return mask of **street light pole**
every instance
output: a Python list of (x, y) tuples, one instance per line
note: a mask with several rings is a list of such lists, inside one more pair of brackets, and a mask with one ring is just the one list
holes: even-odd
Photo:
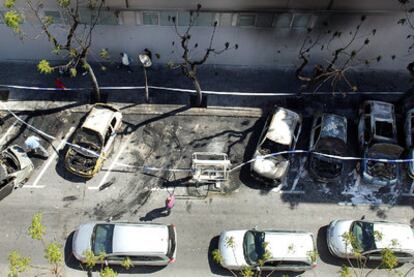
[(152, 64), (152, 62), (150, 58), (147, 54), (140, 54), (139, 57), (139, 59), (142, 65), (144, 74), (145, 84), (145, 102), (148, 103), (149, 103), (149, 91), (148, 86), (147, 73), (146, 69), (150, 67)]

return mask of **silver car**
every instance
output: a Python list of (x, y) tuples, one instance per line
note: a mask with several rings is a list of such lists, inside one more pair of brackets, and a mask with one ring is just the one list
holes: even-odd
[(174, 225), (152, 224), (124, 223), (91, 222), (81, 225), (75, 232), (72, 244), (72, 252), (77, 259), (82, 262), (86, 262), (85, 253), (90, 249), (96, 256), (105, 252), (105, 260), (97, 263), (106, 262), (104, 263), (119, 265), (128, 257), (134, 265), (164, 266), (175, 261), (177, 248), (176, 230)]
[(279, 185), (287, 174), (290, 165), (289, 154), (284, 154), (273, 156), (266, 156), (267, 154), (294, 150), (301, 130), (302, 120), (300, 115), (290, 110), (280, 107), (276, 107), (274, 111), (267, 121), (260, 137), (259, 142), (253, 157), (254, 160), (251, 164), (251, 171), (253, 176), (263, 182), (275, 185)]
[[(356, 258), (355, 252), (361, 252), (362, 256), (370, 260), (374, 260), (381, 261), (381, 251), (386, 248), (392, 250), (400, 263), (408, 262), (414, 260), (414, 232), (410, 225), (383, 221), (351, 220), (333, 220), (330, 224), (327, 230), (327, 242), (328, 248), (332, 255), (342, 258), (347, 258), (352, 259)], [(344, 239), (344, 234), (350, 234), (355, 239), (355, 243), (350, 243), (349, 239)]]
[[(225, 231), (221, 233), (218, 246), (222, 257), (221, 265), (225, 268), (232, 270), (241, 270), (247, 266), (253, 269), (269, 271), (269, 270), (292, 271), (299, 272), (311, 269), (316, 266), (316, 257), (312, 256), (316, 252), (312, 233), (305, 232), (290, 231), (274, 230), (265, 230), (261, 231), (253, 229), (254, 230), (235, 230)], [(266, 250), (270, 257), (265, 261), (262, 267), (259, 266), (259, 258), (261, 260)]]
[(33, 163), (27, 155), (23, 148), (17, 145), (12, 145), (4, 150), (1, 154), (0, 159), (0, 200), (4, 198), (12, 192), (14, 188), (22, 186), (30, 177), (34, 169)]

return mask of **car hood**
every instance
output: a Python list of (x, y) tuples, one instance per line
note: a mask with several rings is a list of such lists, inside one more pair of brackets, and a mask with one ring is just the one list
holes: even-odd
[(94, 228), (96, 224), (94, 223), (86, 223), (88, 224), (83, 224), (79, 226), (79, 228), (75, 231), (72, 242), (72, 249), (73, 253), (77, 259), (81, 260), (84, 259), (84, 255), (85, 251), (90, 250), (91, 250), (91, 239)]
[[(222, 256), (222, 266), (232, 268), (241, 268), (248, 265), (245, 259), (244, 255), (243, 246), (244, 236), (247, 230), (235, 230), (233, 231), (226, 231), (221, 233), (219, 241), (219, 250)], [(227, 242), (229, 238), (232, 238), (234, 242), (234, 247), (227, 246)]]
[(329, 246), (336, 256), (344, 258), (349, 256), (353, 253), (353, 249), (351, 245), (345, 243), (342, 236), (346, 233), (350, 231), (350, 228), (354, 220), (335, 220), (330, 224), (328, 228), (327, 241)]
[(279, 179), (283, 177), (287, 171), (289, 166), (289, 161), (284, 159), (283, 157), (279, 156), (276, 159), (275, 157), (271, 157), (263, 158), (257, 151), (255, 155), (256, 160), (252, 163), (252, 168), (257, 174), (266, 178), (273, 179)]

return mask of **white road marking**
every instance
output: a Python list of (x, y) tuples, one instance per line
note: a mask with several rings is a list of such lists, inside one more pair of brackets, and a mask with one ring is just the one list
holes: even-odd
[(64, 138), (49, 157), (45, 165), (37, 176), (35, 180), (32, 185), (22, 186), (25, 188), (41, 188), (45, 187), (44, 185), (40, 185), (40, 186), (37, 185), (44, 174), (49, 167), (56, 158), (60, 149), (63, 148), (67, 141), (74, 131), (75, 129), (75, 127), (71, 127), (69, 130), (69, 131)]
[(4, 135), (0, 138), (0, 147), (3, 146), (3, 145), (7, 138), (10, 133), (11, 133), (15, 126), (19, 121), (17, 119), (8, 129)]
[(128, 138), (123, 142), (121, 141), (122, 146), (109, 167), (98, 186), (92, 187), (88, 187), (88, 189), (93, 190), (98, 190), (101, 186), (105, 184), (112, 170), (118, 161), (121, 155), (125, 149), (128, 145), (129, 142), (133, 136), (131, 133)]

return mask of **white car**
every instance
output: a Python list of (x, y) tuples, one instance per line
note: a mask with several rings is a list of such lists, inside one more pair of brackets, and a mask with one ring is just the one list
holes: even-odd
[[(299, 272), (311, 269), (316, 266), (316, 260), (313, 256), (316, 252), (312, 233), (305, 232), (269, 230), (260, 231), (256, 230), (232, 230), (222, 232), (219, 239), (219, 250), (223, 258), (221, 265), (225, 268), (232, 270), (241, 270), (246, 267), (263, 270), (270, 270), (293, 271)], [(270, 255), (269, 259), (265, 260), (263, 266), (259, 267), (259, 259), (262, 259), (266, 250)]]
[(72, 251), (75, 257), (83, 263), (87, 261), (85, 255), (89, 249), (97, 256), (101, 253), (105, 253), (105, 260), (97, 263), (104, 262), (110, 264), (119, 265), (128, 257), (134, 265), (164, 266), (175, 261), (177, 248), (176, 230), (174, 225), (152, 224), (130, 223), (91, 222), (82, 225), (75, 231), (72, 244)]
[(274, 156), (262, 157), (272, 153), (274, 153), (295, 150), (296, 144), (301, 131), (302, 119), (300, 115), (290, 110), (280, 107), (275, 107), (274, 111), (267, 121), (260, 137), (259, 142), (253, 157), (254, 160), (251, 164), (251, 170), (252, 176), (261, 181), (274, 185), (280, 185), (287, 174), (290, 166), (289, 154), (285, 153), (280, 155)]
[[(385, 248), (391, 249), (400, 263), (408, 262), (414, 260), (414, 230), (407, 224), (396, 223), (383, 221), (349, 220), (333, 220), (330, 224), (327, 230), (327, 242), (328, 248), (332, 255), (342, 258), (348, 258), (352, 259), (356, 258), (355, 252), (360, 252), (366, 258), (370, 260), (381, 260), (381, 251)], [(355, 240), (355, 245), (350, 245), (352, 244), (343, 237), (347, 233), (352, 235)]]

